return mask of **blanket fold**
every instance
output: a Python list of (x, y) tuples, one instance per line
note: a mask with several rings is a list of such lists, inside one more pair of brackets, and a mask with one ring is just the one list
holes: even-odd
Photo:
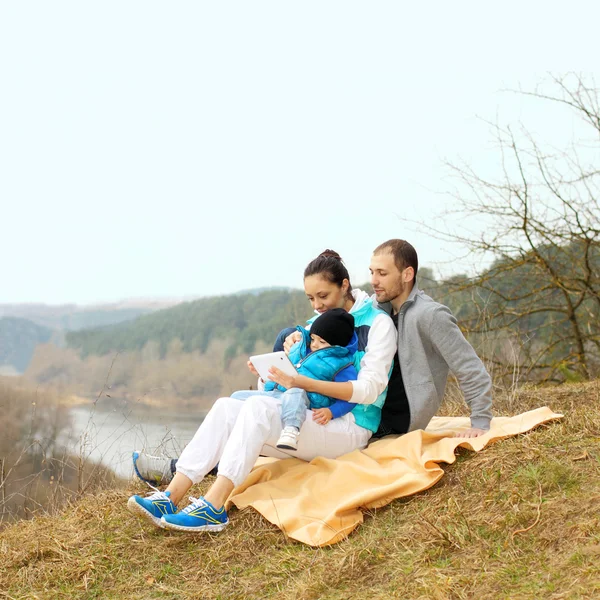
[(526, 432), (539, 425), (562, 417), (545, 406), (513, 417), (497, 417), (492, 420), (490, 431), (477, 438), (448, 437), (458, 430), (466, 430), (471, 425), (468, 417), (434, 417), (426, 430), (418, 430), (402, 436), (391, 436), (375, 441), (363, 450), (357, 450), (335, 459), (316, 458), (309, 463), (293, 458), (283, 460), (271, 459), (260, 459), (244, 483), (234, 490), (228, 501), (240, 508), (252, 507), (292, 538), (312, 546), (323, 546), (333, 544), (343, 539), (363, 521), (362, 509), (379, 508), (398, 498), (408, 496), (427, 489), (436, 484), (444, 473), (440, 463), (454, 463), (456, 448), (463, 447), (478, 452), (490, 444), (505, 438)]

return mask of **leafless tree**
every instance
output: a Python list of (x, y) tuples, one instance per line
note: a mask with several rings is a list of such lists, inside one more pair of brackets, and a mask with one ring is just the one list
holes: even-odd
[[(467, 164), (447, 163), (457, 182), (452, 195), (452, 209), (443, 214), (443, 226), (419, 223), (427, 232), (443, 240), (460, 243), (472, 257), (492, 259), (491, 267), (474, 277), (457, 277), (442, 286), (448, 303), (458, 308), (461, 324), (467, 333), (488, 343), (484, 344), (488, 360), (501, 367), (519, 371), (530, 378), (562, 380), (571, 378), (588, 379), (598, 374), (600, 350), (600, 117), (599, 91), (591, 79), (574, 73), (561, 76), (550, 76), (545, 88), (517, 92), (542, 103), (552, 103), (575, 118), (583, 134), (565, 148), (559, 149), (542, 144), (523, 124), (517, 128), (490, 123), (499, 152), (501, 175), (496, 179), (482, 176)], [(515, 342), (519, 345), (517, 354), (506, 352), (507, 344), (513, 347)], [(479, 223), (479, 230), (463, 226), (471, 222)], [(460, 229), (450, 229), (452, 223), (461, 223)]]

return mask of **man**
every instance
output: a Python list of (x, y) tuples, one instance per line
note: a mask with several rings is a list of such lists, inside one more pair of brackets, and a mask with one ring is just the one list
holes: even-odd
[(477, 437), (489, 429), (491, 418), (491, 379), (483, 364), (460, 330), (454, 317), (448, 308), (434, 301), (417, 287), (418, 256), (413, 246), (404, 240), (392, 239), (375, 248), (370, 264), (371, 280), (378, 306), (391, 316), (398, 331), (398, 349), (388, 387), (387, 398), (382, 410), (382, 420), (376, 437), (392, 434), (401, 434), (417, 429), (424, 429), (438, 410), (443, 398), (449, 371), (454, 374), (471, 410), (471, 428), (457, 435), (461, 437)]
[[(441, 405), (449, 372), (454, 374), (471, 410), (471, 428), (455, 435), (470, 438), (484, 434), (489, 429), (492, 416), (491, 379), (482, 362), (460, 330), (450, 310), (423, 293), (417, 286), (418, 256), (413, 246), (404, 240), (392, 239), (375, 248), (370, 264), (371, 280), (376, 305), (390, 315), (398, 331), (398, 348), (388, 386), (386, 400), (383, 406), (381, 423), (372, 440), (391, 434), (402, 434), (426, 427)], [(168, 483), (175, 471), (176, 460), (133, 452), (134, 469), (139, 478), (154, 484)], [(277, 345), (283, 342), (280, 334)], [(288, 348), (293, 341), (286, 341)]]

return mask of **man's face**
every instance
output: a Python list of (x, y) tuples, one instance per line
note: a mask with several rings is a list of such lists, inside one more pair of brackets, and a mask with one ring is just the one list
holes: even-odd
[(403, 273), (397, 268), (392, 254), (387, 252), (378, 254), (372, 256), (370, 267), (371, 277), (371, 281), (377, 301), (380, 303), (390, 302), (403, 294), (406, 290), (408, 284), (403, 282)]

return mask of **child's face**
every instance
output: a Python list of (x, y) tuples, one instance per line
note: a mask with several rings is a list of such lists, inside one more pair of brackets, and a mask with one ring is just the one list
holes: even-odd
[(311, 334), (311, 341), (310, 348), (313, 352), (321, 349), (330, 347), (331, 345), (322, 338), (315, 334)]

